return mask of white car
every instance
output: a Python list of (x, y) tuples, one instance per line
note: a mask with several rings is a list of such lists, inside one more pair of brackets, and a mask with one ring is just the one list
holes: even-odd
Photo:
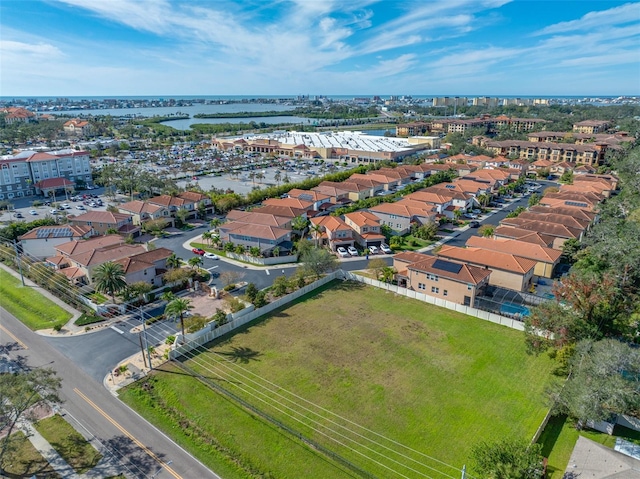
[(383, 253), (387, 254), (391, 254), (392, 252), (391, 248), (387, 245), (383, 243), (383, 244), (380, 245), (380, 249)]
[(218, 260), (219, 258), (219, 256), (218, 256), (213, 253), (207, 252), (203, 255), (206, 259), (207, 258), (214, 260)]
[(69, 204), (65, 203), (61, 205), (60, 208), (65, 209), (71, 209), (71, 206)]
[(374, 246), (370, 246), (369, 249), (370, 254), (378, 254), (379, 250), (378, 247)]
[(76, 208), (79, 210), (85, 210), (85, 207), (84, 206), (80, 204), (81, 205), (77, 205)]
[(29, 209), (29, 213), (32, 215), (36, 215), (38, 214), (36, 210), (35, 209), (31, 209), (30, 211)]
[(352, 256), (358, 256), (358, 252), (356, 248), (352, 246), (349, 246), (347, 249), (348, 253)]
[(338, 247), (337, 250), (338, 255), (341, 257), (348, 257), (350, 256), (346, 249), (343, 247)]
[(51, 209), (50, 212), (51, 214), (55, 214), (54, 215), (59, 213), (60, 212), (56, 209)]

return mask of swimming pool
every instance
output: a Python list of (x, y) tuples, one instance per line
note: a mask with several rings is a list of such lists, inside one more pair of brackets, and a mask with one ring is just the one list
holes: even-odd
[(530, 315), (530, 311), (527, 307), (508, 302), (503, 304), (502, 304), (500, 309), (500, 313), (504, 313), (514, 315), (518, 314), (522, 316), (526, 316)]

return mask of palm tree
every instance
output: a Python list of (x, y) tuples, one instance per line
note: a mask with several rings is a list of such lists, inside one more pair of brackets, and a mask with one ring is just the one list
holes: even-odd
[(179, 317), (181, 325), (181, 327), (183, 342), (185, 342), (184, 335), (185, 335), (184, 320), (184, 314), (188, 311), (193, 308), (189, 299), (181, 298), (176, 298), (166, 305), (164, 312), (165, 316), (174, 317)]
[(166, 263), (167, 267), (171, 269), (179, 268), (183, 262), (181, 258), (177, 257), (178, 256), (174, 253), (173, 253), (167, 258)]
[(322, 226), (321, 228), (320, 224), (316, 224), (312, 222), (310, 227), (310, 231), (313, 235), (315, 240), (315, 247), (318, 248), (319, 239), (321, 235), (322, 231)]
[(171, 291), (166, 291), (161, 294), (160, 298), (168, 303), (169, 303), (176, 299), (176, 298), (175, 294)]
[(218, 227), (222, 224), (222, 220), (218, 218), (215, 218), (210, 221), (210, 225), (212, 229), (217, 230)]
[(126, 288), (127, 284), (125, 278), (125, 274), (122, 265), (110, 261), (100, 265), (95, 269), (93, 278), (97, 290), (110, 295), (114, 303), (115, 301), (115, 295)]
[(202, 234), (202, 239), (207, 241), (207, 243), (209, 246), (211, 245), (212, 233), (207, 231)]
[(194, 256), (188, 260), (188, 264), (193, 268), (191, 269), (195, 269), (203, 264), (203, 259), (199, 256)]
[(274, 177), (274, 178), (276, 182), (278, 186), (282, 178), (282, 174), (280, 170), (276, 170)]

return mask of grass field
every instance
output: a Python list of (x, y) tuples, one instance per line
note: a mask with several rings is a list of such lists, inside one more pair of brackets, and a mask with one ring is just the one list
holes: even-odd
[(2, 466), (7, 477), (27, 478), (36, 475), (41, 478), (54, 479), (63, 479), (55, 471), (48, 462), (32, 444), (26, 436), (20, 431), (14, 433), (15, 439), (13, 445), (16, 449), (10, 449), (4, 458)]
[[(445, 477), (429, 467), (459, 478), (459, 472), (431, 460), (426, 455), (460, 468), (469, 462), (469, 451), (475, 443), (512, 436), (530, 439), (546, 413), (542, 394), (553, 366), (547, 356), (533, 357), (525, 354), (522, 333), (450, 311), (355, 283), (334, 283), (240, 332), (187, 363), (190, 368), (296, 430), (379, 477), (403, 477), (391, 474), (391, 469), (399, 470), (408, 477), (422, 477), (390, 460), (416, 468), (434, 478)], [(268, 472), (274, 477), (354, 477), (354, 473), (339, 468), (294, 440), (200, 384), (173, 365), (155, 375), (150, 389), (139, 384), (121, 393), (122, 398), (152, 420), (225, 478), (248, 478), (250, 471)], [(369, 450), (340, 446), (326, 436), (347, 444), (354, 430), (360, 430), (359, 442), (375, 438)], [(262, 377), (297, 395), (290, 404), (291, 395), (280, 389), (277, 401), (262, 396), (264, 382)], [(411, 448), (401, 457), (380, 446), (385, 440), (371, 431)], [(284, 408), (291, 404), (296, 411), (306, 405), (305, 419)], [(338, 437), (326, 428), (335, 428), (345, 424), (344, 437)], [(338, 414), (330, 424), (326, 410)], [(388, 441), (387, 446), (396, 451), (401, 447)], [(309, 417), (317, 417), (318, 423), (310, 423)], [(362, 456), (377, 458), (375, 463)]]
[(103, 456), (81, 435), (68, 423), (61, 416), (55, 415), (38, 421), (33, 425), (37, 430), (51, 445), (60, 455), (78, 474), (82, 474), (94, 468)]
[(57, 325), (63, 326), (72, 316), (72, 314), (63, 309), (45, 297), (37, 290), (31, 287), (21, 285), (21, 281), (0, 268), (0, 306), (16, 317), (32, 330), (36, 330), (53, 328)]

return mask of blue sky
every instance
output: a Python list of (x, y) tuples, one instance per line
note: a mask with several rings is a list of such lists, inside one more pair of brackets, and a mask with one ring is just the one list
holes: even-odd
[(259, 0), (3, 0), (0, 4), (0, 96), (231, 95), (353, 95), (396, 94), (429, 95), (640, 95), (640, 2), (595, 1), (509, 0), (278, 0), (270, 2)]

